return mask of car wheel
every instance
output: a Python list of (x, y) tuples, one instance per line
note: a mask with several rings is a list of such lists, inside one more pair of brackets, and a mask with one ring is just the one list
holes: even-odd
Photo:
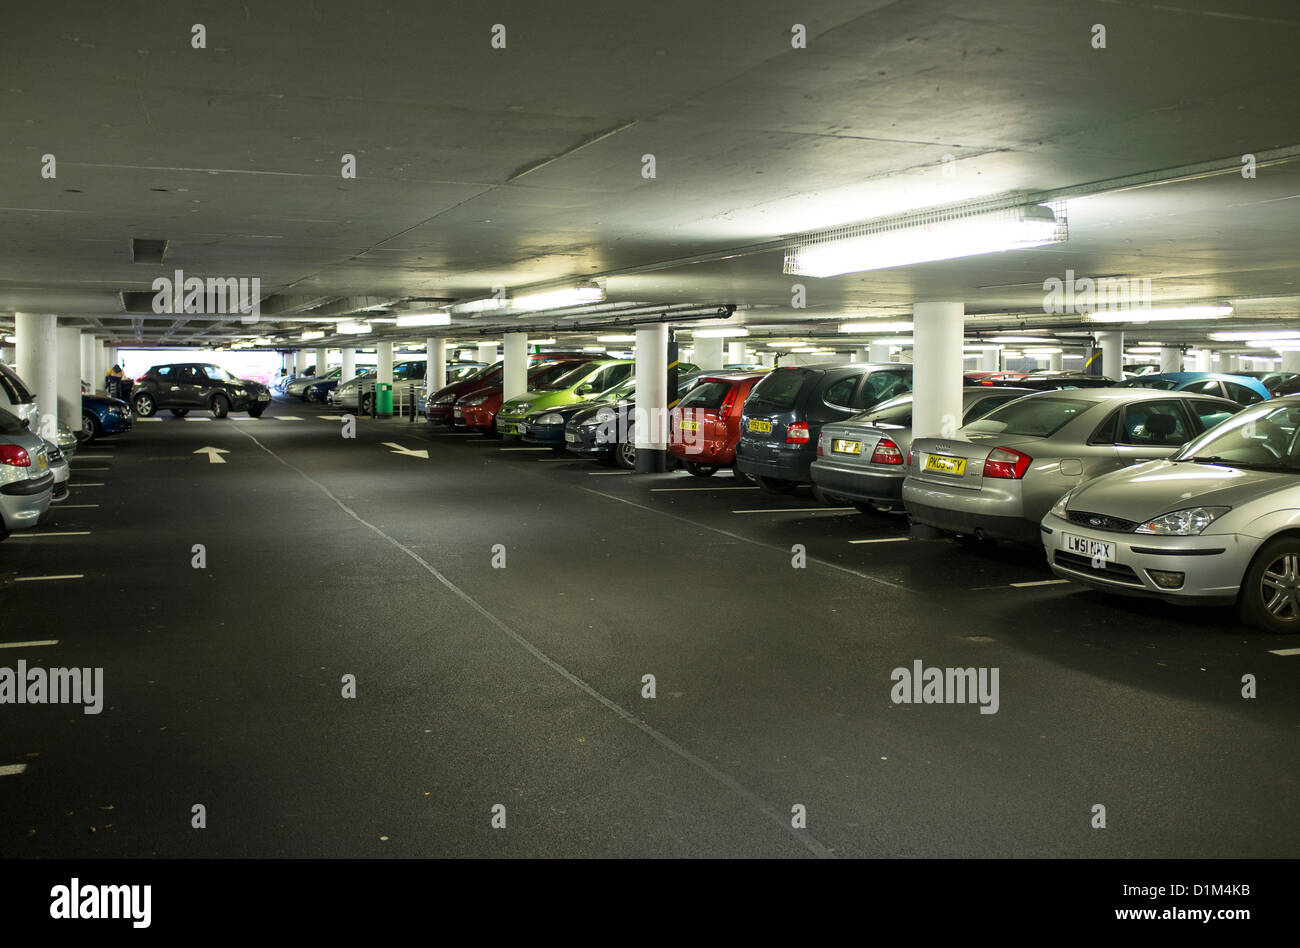
[(1265, 544), (1256, 555), (1247, 571), (1238, 600), (1238, 612), (1243, 621), (1265, 631), (1282, 634), (1300, 632), (1300, 537), (1287, 536), (1277, 538)]
[(734, 479), (742, 484), (754, 486), (754, 480), (752, 476), (733, 467), (732, 470), (732, 475)]
[(715, 465), (710, 465), (693, 462), (685, 462), (686, 470), (692, 475), (698, 477), (709, 477), (715, 474), (719, 468)]
[(147, 418), (155, 415), (157, 410), (157, 406), (154, 399), (150, 394), (141, 392), (135, 395), (132, 401), (135, 413), (141, 417)]
[(861, 513), (877, 516), (892, 516), (904, 513), (901, 505), (892, 505), (873, 502), (856, 502), (853, 504)]
[(265, 406), (259, 405), (248, 409), (249, 416), (253, 418), (260, 418), (265, 410)]
[(359, 401), (359, 413), (362, 415), (369, 415), (371, 399), (369, 394), (363, 395)]
[(755, 476), (754, 480), (759, 488), (765, 493), (777, 495), (785, 495), (792, 494), (798, 486), (797, 482), (763, 476)]
[(93, 443), (96, 438), (101, 433), (98, 418), (91, 412), (83, 412), (81, 429), (77, 433), (77, 438), (80, 444), (88, 444)]
[(180, 409), (174, 408), (168, 410), (176, 417), (183, 418), (189, 413), (189, 409)]
[(614, 449), (614, 458), (618, 467), (627, 470), (634, 470), (636, 466), (636, 448), (632, 433), (629, 431), (627, 440), (619, 442)]
[(220, 419), (226, 418), (230, 410), (230, 400), (223, 395), (219, 394), (213, 397), (210, 407), (210, 412), (213, 418)]

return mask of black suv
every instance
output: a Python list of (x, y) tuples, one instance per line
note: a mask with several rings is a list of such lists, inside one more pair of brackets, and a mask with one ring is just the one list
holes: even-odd
[(912, 390), (912, 364), (900, 363), (842, 363), (777, 368), (755, 386), (742, 407), (739, 438), (735, 455), (735, 469), (754, 478), (759, 487), (770, 493), (791, 493), (800, 483), (812, 483), (811, 470), (823, 424), (848, 418), (880, 402)]
[(232, 411), (246, 411), (253, 418), (260, 417), (271, 400), (269, 389), (256, 382), (235, 378), (219, 366), (208, 364), (172, 364), (151, 367), (135, 384), (131, 396), (131, 403), (139, 417), (151, 417), (164, 407), (178, 417), (184, 417), (192, 409), (208, 410), (214, 418), (224, 418)]

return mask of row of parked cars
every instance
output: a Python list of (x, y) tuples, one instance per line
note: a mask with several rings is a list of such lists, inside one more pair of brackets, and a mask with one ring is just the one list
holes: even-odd
[[(678, 403), (670, 413), (670, 452), (691, 474), (705, 478), (725, 469), (770, 493), (787, 494), (807, 485), (826, 503), (852, 505), (871, 515), (903, 514), (920, 530), (974, 541), (993, 540), (1041, 544), (1056, 575), (1110, 592), (1198, 604), (1235, 603), (1245, 621), (1272, 632), (1300, 631), (1300, 399), (1269, 390), (1296, 380), (1281, 373), (1270, 379), (1223, 373), (1151, 373), (1117, 382), (1072, 373), (972, 373), (965, 378), (961, 417), (950, 437), (912, 438), (912, 366), (891, 363), (816, 365), (714, 372), (681, 366)], [(627, 360), (584, 360), (582, 354), (541, 354), (531, 357), (526, 395), (502, 400), (500, 363), (429, 395), (425, 410), (430, 424), (518, 436), (524, 441), (632, 467), (635, 463), (635, 393), (633, 363)]]

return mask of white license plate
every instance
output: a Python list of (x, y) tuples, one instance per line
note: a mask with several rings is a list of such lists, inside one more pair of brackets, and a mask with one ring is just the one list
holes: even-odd
[(258, 402), (268, 402), (271, 400), (271, 396), (267, 393), (261, 393), (258, 397)]
[(517, 428), (518, 434), (522, 436), (527, 433), (528, 427), (525, 423), (520, 423)]
[(1101, 565), (1115, 561), (1115, 551), (1113, 542), (1101, 541), (1066, 533), (1061, 534), (1064, 551), (1085, 557), (1092, 560), (1094, 564)]
[(579, 440), (578, 436), (574, 433), (570, 432), (565, 432), (565, 441), (569, 443), (575, 443)]

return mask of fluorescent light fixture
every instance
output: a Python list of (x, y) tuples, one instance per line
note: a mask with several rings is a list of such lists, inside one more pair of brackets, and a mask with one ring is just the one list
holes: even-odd
[(1281, 340), (1285, 339), (1292, 340), (1300, 339), (1300, 331), (1282, 330), (1253, 330), (1251, 331), (1235, 331), (1215, 332), (1209, 333), (1209, 338), (1216, 341), (1248, 341), (1260, 339), (1265, 340)]
[(999, 335), (980, 340), (978, 342), (1007, 343), (1053, 343), (1057, 341), (1054, 337), (1033, 336), (1021, 335)]
[(341, 322), (337, 324), (336, 331), (341, 334), (357, 335), (370, 333), (373, 331), (373, 327), (367, 323), (359, 322)]
[(1125, 355), (1146, 355), (1161, 354), (1161, 347), (1149, 346), (1151, 347), (1142, 346), (1130, 348), (1125, 350)]
[(907, 332), (914, 331), (914, 321), (883, 321), (843, 323), (839, 325), (839, 333)]
[(636, 342), (636, 336), (634, 335), (602, 335), (597, 337), (597, 341), (606, 343), (619, 342)]
[(531, 311), (554, 309), (601, 302), (604, 298), (604, 292), (599, 286), (582, 286), (533, 294), (513, 299), (510, 304), (512, 309)]
[(260, 346), (267, 346), (272, 345), (272, 340), (269, 338), (258, 338), (254, 340), (254, 344)]
[(769, 348), (780, 349), (791, 349), (800, 348), (808, 346), (808, 342), (768, 342), (767, 345)]
[(309, 330), (303, 332), (300, 337), (300, 340), (305, 341), (322, 338), (326, 335), (325, 332), (316, 330)]
[(512, 303), (508, 297), (490, 297), (458, 303), (450, 308), (457, 314), (469, 314), (501, 310), (509, 308)]
[(1022, 358), (1022, 353), (1017, 350), (1004, 350), (1001, 355), (1006, 358)]
[(554, 338), (530, 339), (527, 340), (529, 345), (550, 345), (555, 344), (557, 340)]
[(5, 335), (4, 338), (4, 342), (8, 344), (16, 344), (16, 337), (12, 335)]
[(1232, 306), (1190, 306), (1158, 309), (1096, 312), (1084, 314), (1085, 320), (1093, 322), (1116, 323), (1210, 319), (1231, 315), (1234, 311)]
[(1023, 350), (1026, 355), (1034, 356), (1043, 355), (1051, 355), (1063, 353), (1063, 349), (1056, 347), (1028, 347)]
[(442, 326), (449, 325), (451, 320), (450, 314), (445, 312), (435, 312), (433, 313), (399, 315), (396, 319), (396, 326), (401, 327), (432, 326)]
[(1065, 221), (1058, 221), (1052, 208), (1042, 204), (989, 211), (948, 207), (839, 227), (805, 236), (785, 255), (784, 273), (822, 277), (854, 272), (860, 272), (1039, 246), (1067, 239)]
[(588, 352), (606, 352), (605, 347), (599, 346), (585, 346), (581, 351)]
[(711, 328), (697, 329), (693, 331), (693, 339), (708, 338), (747, 337), (750, 333), (748, 329), (743, 327), (723, 327), (721, 328)]

